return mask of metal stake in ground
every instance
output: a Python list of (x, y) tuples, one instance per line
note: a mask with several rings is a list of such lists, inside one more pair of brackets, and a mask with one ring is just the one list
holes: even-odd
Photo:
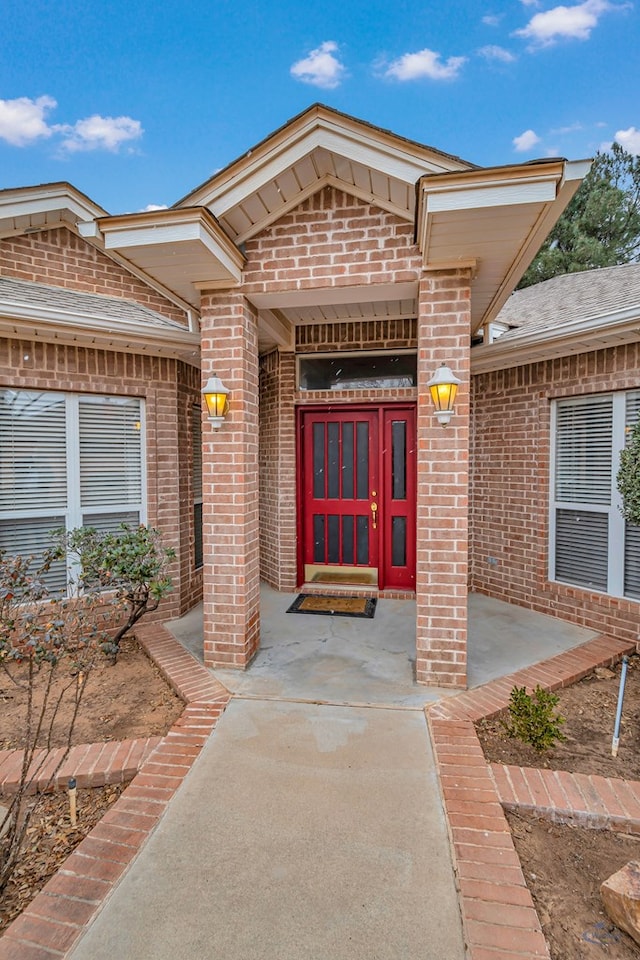
[(611, 753), (614, 758), (618, 756), (619, 739), (621, 718), (624, 697), (628, 660), (628, 656), (623, 656), (622, 661), (618, 699)]

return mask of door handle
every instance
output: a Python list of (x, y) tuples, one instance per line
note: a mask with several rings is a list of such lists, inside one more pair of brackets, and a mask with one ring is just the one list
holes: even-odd
[(377, 518), (378, 504), (373, 501), (370, 505), (372, 516), (372, 527), (374, 530), (377, 529)]

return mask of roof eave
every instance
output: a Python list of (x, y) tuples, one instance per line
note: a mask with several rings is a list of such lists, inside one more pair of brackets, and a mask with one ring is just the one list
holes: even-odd
[(551, 359), (557, 357), (595, 350), (622, 343), (640, 341), (640, 302), (621, 309), (570, 322), (561, 326), (500, 337), (492, 343), (476, 345), (471, 351), (471, 370), (474, 375)]
[[(554, 159), (531, 163), (423, 176), (419, 182), (419, 201), (417, 209), (416, 234), (426, 268), (456, 265), (446, 237), (453, 232), (465, 230), (465, 240), (456, 254), (465, 262), (476, 261), (477, 267), (472, 284), (472, 328), (476, 330), (495, 318), (587, 173), (591, 161), (570, 161)], [(499, 228), (486, 230), (487, 210), (509, 217), (510, 234), (507, 241)], [(477, 235), (473, 233), (474, 222), (479, 225)]]
[(150, 326), (125, 320), (106, 317), (102, 318), (79, 311), (75, 312), (30, 304), (5, 303), (0, 306), (0, 334), (7, 337), (24, 339), (26, 335), (33, 335), (47, 342), (62, 342), (119, 351), (134, 349), (140, 352), (156, 356), (168, 356), (182, 359), (193, 364), (199, 363), (200, 335), (178, 327)]

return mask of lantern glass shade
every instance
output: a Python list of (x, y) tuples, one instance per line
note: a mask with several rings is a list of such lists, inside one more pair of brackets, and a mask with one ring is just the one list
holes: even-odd
[(452, 411), (454, 404), (458, 386), (457, 383), (439, 383), (431, 386), (430, 391), (435, 410), (438, 411)]
[(228, 398), (229, 390), (216, 375), (209, 378), (202, 391), (207, 406), (208, 416), (213, 423), (219, 427), (228, 410)]
[(428, 383), (435, 413), (439, 421), (444, 425), (449, 422), (454, 407), (458, 386), (462, 382), (451, 370), (447, 365), (443, 363)]

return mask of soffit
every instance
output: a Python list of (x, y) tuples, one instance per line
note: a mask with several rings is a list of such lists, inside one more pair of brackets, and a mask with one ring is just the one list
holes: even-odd
[(187, 203), (208, 206), (229, 237), (238, 245), (260, 232), (326, 185), (334, 186), (412, 222), (415, 215), (415, 183), (423, 174), (472, 169), (471, 165), (457, 158), (410, 141), (317, 104), (292, 121), (178, 203), (177, 208)]
[(418, 280), (409, 282), (362, 285), (304, 290), (294, 290), (252, 295), (251, 299), (258, 312), (259, 349), (262, 354), (277, 346), (286, 349), (293, 349), (295, 342), (295, 326), (328, 323), (362, 322), (370, 320), (413, 319), (417, 316)]
[(201, 289), (227, 288), (240, 284), (244, 257), (222, 230), (208, 210), (203, 208), (188, 208), (180, 210), (165, 210), (146, 213), (102, 218), (95, 224), (87, 224), (81, 231), (87, 238), (94, 229), (102, 239), (105, 251), (114, 252), (151, 278), (176, 294), (185, 302), (198, 309)]
[(550, 160), (509, 167), (490, 168), (441, 176), (426, 176), (421, 179), (417, 231), (426, 269), (437, 269), (473, 264), (471, 287), (472, 330), (476, 330), (496, 317), (552, 227), (579, 186), (589, 167), (589, 161)]

